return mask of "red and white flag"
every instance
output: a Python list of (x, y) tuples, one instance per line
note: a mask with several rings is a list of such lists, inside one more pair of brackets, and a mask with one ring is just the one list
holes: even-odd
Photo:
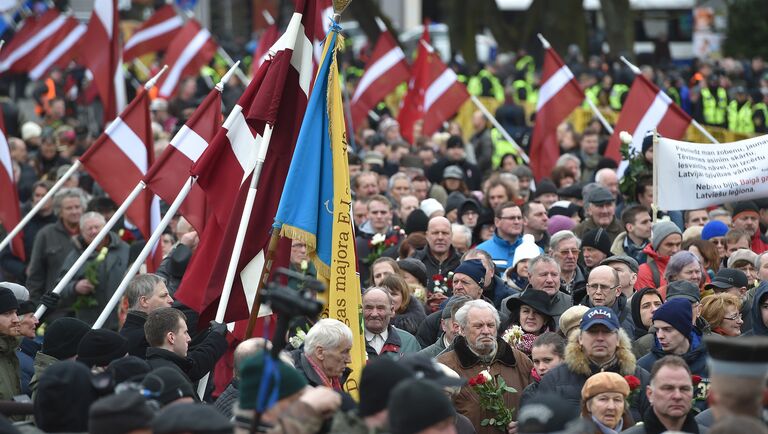
[(197, 75), (201, 67), (207, 64), (216, 53), (217, 45), (209, 31), (201, 26), (196, 20), (190, 19), (172, 40), (165, 55), (164, 62), (170, 66), (168, 72), (162, 76), (158, 83), (159, 95), (164, 98), (169, 98), (175, 93), (178, 83), (186, 77)]
[[(8, 143), (6, 139), (5, 128), (2, 112), (0, 109), (0, 200), (3, 204), (0, 208), (0, 223), (8, 233), (17, 226), (21, 219), (21, 215), (16, 183), (14, 177), (13, 166)], [(22, 231), (15, 236), (10, 245), (12, 254), (21, 260), (25, 262), (25, 255)]]
[(55, 66), (63, 69), (76, 55), (76, 44), (80, 42), (87, 29), (86, 25), (80, 23), (72, 17), (67, 17), (64, 25), (55, 33), (38, 46), (36, 50), (28, 56), (28, 68), (30, 80), (38, 80), (43, 78), (48, 71)]
[(49, 38), (65, 25), (67, 17), (61, 14), (55, 9), (50, 9), (40, 16), (32, 16), (26, 19), (11, 41), (5, 46), (0, 55), (0, 73), (8, 71), (15, 72), (26, 72), (28, 63), (27, 57), (37, 49), (39, 45)]
[[(115, 202), (122, 203), (142, 180), (153, 162), (153, 140), (149, 110), (149, 98), (146, 90), (141, 88), (138, 94), (125, 110), (111, 123), (80, 159), (81, 162), (94, 179)], [(129, 207), (125, 214), (131, 223), (137, 227), (147, 241), (154, 230), (160, 222), (160, 199), (145, 188)], [(162, 253), (158, 242), (153, 251), (148, 267), (150, 271), (154, 271), (162, 258)]]
[(175, 33), (184, 25), (183, 19), (178, 15), (172, 5), (166, 5), (156, 10), (154, 14), (137, 29), (125, 44), (124, 49), (123, 58), (124, 62), (129, 62), (134, 59), (149, 53), (157, 52), (166, 50)]
[(104, 122), (114, 119), (125, 108), (127, 101), (126, 97), (125, 82), (122, 69), (122, 59), (117, 4), (117, 0), (95, 0), (94, 7), (84, 39), (88, 44), (80, 44), (80, 52), (83, 63), (91, 72), (104, 108)]
[(633, 141), (629, 149), (639, 153), (642, 149), (642, 142), (646, 132), (655, 129), (664, 137), (672, 139), (678, 139), (682, 138), (691, 122), (691, 117), (671, 100), (671, 98), (640, 74), (637, 74), (630, 90), (604, 155), (620, 163), (622, 159), (620, 152), (621, 141), (619, 135), (621, 131), (626, 131), (633, 136)]
[[(172, 203), (183, 186), (188, 181), (190, 169), (208, 147), (214, 138), (222, 123), (221, 104), (221, 91), (217, 88), (213, 88), (186, 123), (173, 138), (170, 143), (146, 175), (145, 181), (149, 188), (168, 203)], [(201, 235), (203, 232), (207, 215), (205, 194), (199, 185), (195, 183), (180, 208), (180, 212)]]
[(323, 44), (327, 33), (330, 28), (331, 21), (334, 17), (334, 13), (332, 0), (317, 0), (317, 12), (315, 16), (314, 37), (312, 41), (313, 45), (313, 58), (315, 73), (322, 60)]
[(470, 96), (465, 86), (459, 81), (455, 72), (444, 64), (429, 42), (428, 25), (425, 24), (423, 38), (419, 41), (418, 54), (412, 70), (412, 76), (407, 93), (404, 97), (398, 119), (403, 137), (413, 143), (413, 126), (418, 120), (423, 120), (422, 134), (429, 135), (437, 131), (441, 124), (453, 116)]
[[(262, 169), (258, 191), (248, 227), (225, 317), (226, 322), (247, 319), (264, 262), (264, 255), (285, 179), (291, 161), (296, 140), (306, 107), (313, 69), (312, 57), (315, 16), (315, 2), (311, 0), (296, 0), (296, 10), (284, 34), (269, 50), (276, 54), (265, 61), (229, 115), (209, 147), (192, 169), (207, 197), (210, 213), (198, 246), (180, 286), (175, 295), (178, 300), (201, 314), (200, 324), (205, 324), (215, 316), (253, 170), (256, 164), (256, 156), (267, 124), (272, 125), (274, 129)], [(281, 249), (277, 263), (286, 263), (290, 249)]]
[(386, 28), (381, 26), (382, 22), (378, 20), (381, 32), (370, 59), (365, 66), (365, 70), (358, 83), (351, 101), (352, 122), (355, 127), (362, 124), (371, 110), (400, 84), (409, 80), (410, 76), (409, 66), (406, 61), (405, 54), (397, 43), (394, 37)]
[(269, 25), (262, 35), (256, 48), (254, 51), (253, 58), (252, 72), (255, 75), (261, 65), (266, 59), (268, 55), (269, 49), (279, 38), (279, 30), (276, 22)]
[(581, 104), (585, 96), (573, 74), (553, 48), (547, 46), (545, 53), (541, 84), (536, 110), (536, 119), (530, 145), (530, 157), (531, 167), (536, 181), (549, 176), (560, 154), (559, 144), (556, 135), (557, 126), (569, 116), (571, 112)]

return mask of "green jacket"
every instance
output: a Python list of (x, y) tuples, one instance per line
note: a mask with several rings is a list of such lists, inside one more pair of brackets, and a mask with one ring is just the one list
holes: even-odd
[(30, 299), (37, 303), (42, 295), (52, 290), (57, 282), (62, 265), (65, 259), (75, 248), (70, 235), (65, 228), (62, 222), (58, 221), (42, 228), (36, 235), (31, 253), (26, 286), (30, 293)]
[(387, 431), (375, 428), (369, 428), (365, 423), (365, 422), (355, 411), (345, 412), (340, 411), (335, 414), (332, 420), (330, 434), (385, 434)]
[(37, 384), (40, 377), (47, 368), (53, 364), (60, 361), (56, 358), (46, 354), (41, 351), (38, 351), (35, 357), (34, 362), (34, 374), (30, 382), (29, 386), (32, 394), (33, 401), (36, 395)]
[(14, 396), (21, 394), (20, 378), (19, 374), (20, 366), (16, 351), (21, 341), (21, 337), (3, 336), (0, 337), (0, 400), (12, 400)]

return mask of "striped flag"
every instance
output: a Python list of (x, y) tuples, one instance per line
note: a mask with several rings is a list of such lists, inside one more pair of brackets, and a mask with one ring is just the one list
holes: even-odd
[(178, 31), (184, 23), (182, 18), (178, 16), (172, 5), (166, 5), (156, 10), (154, 14), (137, 29), (125, 44), (123, 58), (124, 62), (129, 62), (134, 59), (149, 53), (163, 51), (167, 49), (170, 42), (173, 38), (174, 33)]
[[(8, 233), (15, 228), (21, 220), (21, 215), (16, 183), (14, 176), (12, 161), (10, 153), (9, 145), (6, 139), (4, 122), (1, 110), (0, 111), (0, 197), (4, 206), (0, 206), (0, 223)], [(10, 246), (13, 254), (22, 261), (25, 261), (25, 253), (23, 239), (23, 232), (19, 232), (13, 239)]]
[(368, 112), (372, 109), (401, 83), (408, 81), (410, 74), (409, 68), (405, 58), (405, 54), (397, 43), (394, 37), (386, 28), (381, 21), (377, 19), (381, 32), (370, 59), (365, 67), (365, 71), (358, 83), (351, 100), (352, 122), (354, 126), (361, 125), (367, 116)]
[[(640, 153), (642, 149), (642, 142), (646, 132), (655, 129), (664, 137), (672, 139), (681, 139), (684, 135), (691, 122), (691, 117), (672, 101), (670, 97), (640, 74), (637, 74), (630, 90), (604, 155), (618, 162), (622, 161), (620, 150), (621, 141), (619, 135), (621, 131), (628, 131), (633, 137), (633, 141), (630, 146), (630, 152), (634, 151)], [(623, 162), (619, 170), (623, 172)]]
[(424, 35), (419, 42), (418, 54), (412, 70), (413, 75), (409, 84), (408, 91), (403, 100), (398, 118), (401, 128), (401, 133), (409, 142), (413, 142), (413, 126), (418, 120), (423, 120), (422, 134), (429, 136), (439, 129), (442, 123), (451, 118), (470, 97), (465, 86), (459, 82), (455, 72), (444, 64), (429, 42), (428, 25), (424, 25)]
[(158, 83), (159, 95), (164, 98), (169, 98), (175, 93), (179, 82), (186, 77), (197, 75), (201, 67), (207, 64), (216, 53), (217, 45), (209, 31), (201, 26), (196, 20), (190, 19), (171, 41), (165, 56), (164, 62), (170, 66), (167, 74), (163, 75)]
[(54, 34), (40, 45), (34, 54), (29, 56), (28, 66), (29, 76), (31, 80), (38, 80), (45, 76), (50, 69), (55, 66), (63, 69), (76, 55), (76, 44), (80, 42), (88, 27), (71, 17), (67, 17), (65, 24)]
[(0, 57), (0, 73), (8, 71), (13, 72), (26, 72), (28, 63), (26, 58), (37, 49), (38, 45), (42, 43), (54, 34), (65, 25), (67, 17), (61, 14), (55, 8), (47, 11), (41, 16), (32, 16), (26, 19), (11, 41), (4, 48)]
[(530, 146), (530, 155), (531, 167), (536, 181), (549, 176), (557, 158), (561, 155), (556, 135), (557, 128), (583, 100), (585, 96), (572, 72), (555, 51), (550, 47), (546, 47), (540, 89), (536, 110), (536, 118)]

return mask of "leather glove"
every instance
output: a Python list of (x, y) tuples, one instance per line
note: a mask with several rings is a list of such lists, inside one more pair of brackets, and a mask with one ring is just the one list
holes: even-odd
[(210, 331), (213, 333), (217, 333), (223, 336), (225, 336), (228, 331), (226, 324), (214, 321), (213, 319), (211, 322), (210, 320)]
[(42, 305), (43, 305), (49, 310), (53, 310), (57, 308), (59, 304), (60, 300), (60, 295), (53, 292), (48, 292), (42, 296), (40, 300)]

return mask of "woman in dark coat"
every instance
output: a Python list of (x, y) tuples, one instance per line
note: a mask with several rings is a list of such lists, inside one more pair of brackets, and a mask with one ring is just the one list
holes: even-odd
[(422, 322), (426, 319), (426, 315), (424, 307), (418, 299), (411, 294), (410, 289), (406, 281), (400, 276), (396, 274), (388, 275), (380, 281), (380, 286), (388, 289), (394, 301), (393, 305), (395, 313), (391, 323), (394, 326), (411, 334), (416, 335), (418, 329)]
[(546, 292), (532, 289), (529, 289), (511, 297), (507, 301), (507, 306), (510, 312), (510, 322), (507, 328), (508, 332), (515, 326), (519, 326), (522, 330), (522, 336), (515, 339), (511, 345), (528, 355), (530, 357), (534, 340), (540, 335), (548, 331), (554, 332), (556, 328), (553, 316), (549, 310), (549, 297)]

